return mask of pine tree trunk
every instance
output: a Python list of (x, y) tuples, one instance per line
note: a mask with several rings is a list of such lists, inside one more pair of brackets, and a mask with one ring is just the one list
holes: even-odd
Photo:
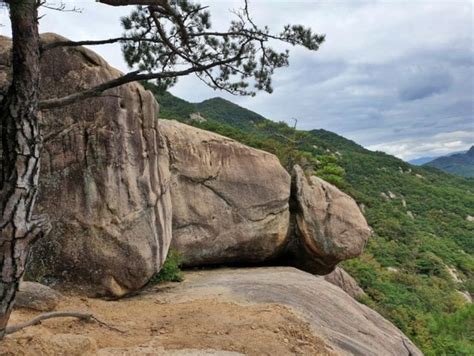
[(49, 231), (50, 227), (47, 217), (33, 215), (34, 204), (37, 193), (41, 151), (42, 147), (38, 121), (39, 59), (40, 58), (37, 10), (36, 0), (9, 0), (13, 44), (12, 48), (13, 62), (12, 83), (1, 104), (0, 111), (1, 148), (0, 155), (0, 316), (0, 340), (4, 334), (13, 306), (18, 285), (24, 273), (31, 245), (40, 237)]

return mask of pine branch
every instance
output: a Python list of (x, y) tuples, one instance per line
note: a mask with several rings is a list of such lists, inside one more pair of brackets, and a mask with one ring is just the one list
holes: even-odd
[(240, 52), (235, 56), (224, 60), (218, 61), (205, 65), (196, 65), (180, 71), (171, 71), (156, 73), (140, 73), (140, 71), (136, 71), (128, 73), (122, 76), (94, 87), (68, 95), (64, 97), (44, 100), (39, 102), (39, 109), (43, 110), (48, 109), (52, 109), (66, 106), (88, 98), (101, 96), (100, 95), (105, 91), (131, 82), (158, 79), (174, 78), (187, 75), (196, 72), (203, 72), (214, 67), (231, 63), (242, 57), (242, 55), (245, 45), (245, 43), (242, 47)]

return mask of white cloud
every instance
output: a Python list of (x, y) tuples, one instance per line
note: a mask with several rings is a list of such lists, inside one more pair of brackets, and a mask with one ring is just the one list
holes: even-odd
[(474, 143), (473, 139), (474, 135), (474, 130), (472, 131), (458, 131), (441, 133), (431, 136), (422, 137), (415, 139), (408, 139), (374, 145), (368, 146), (368, 149), (376, 151), (383, 151), (405, 160), (410, 160), (418, 157), (429, 156), (440, 156), (459, 151), (468, 150)]

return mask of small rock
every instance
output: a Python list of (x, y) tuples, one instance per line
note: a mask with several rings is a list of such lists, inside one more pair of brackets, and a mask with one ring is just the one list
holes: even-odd
[(189, 115), (189, 119), (192, 121), (198, 122), (200, 123), (208, 121), (200, 114), (202, 113), (197, 112), (196, 113), (192, 113)]
[(468, 292), (464, 291), (457, 291), (466, 301), (468, 303), (473, 303), (473, 300), (471, 296)]
[(339, 267), (336, 267), (334, 271), (329, 274), (325, 275), (323, 278), (330, 283), (337, 286), (343, 290), (352, 297), (355, 298), (365, 295), (364, 291), (359, 286), (357, 283), (346, 271)]
[(452, 267), (446, 266), (448, 272), (452, 278), (456, 283), (462, 283), (463, 281), (460, 277), (456, 268)]
[(40, 311), (51, 311), (55, 309), (59, 302), (62, 297), (60, 293), (47, 286), (34, 282), (22, 282), (16, 296), (15, 307), (32, 309)]
[(466, 220), (470, 222), (474, 222), (474, 216), (472, 216), (468, 215), (466, 218)]

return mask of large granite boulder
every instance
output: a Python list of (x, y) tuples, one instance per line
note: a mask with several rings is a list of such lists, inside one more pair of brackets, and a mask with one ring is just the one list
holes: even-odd
[(313, 175), (307, 176), (301, 167), (295, 165), (292, 174), (292, 198), (294, 202), (295, 229), (294, 233), (296, 237), (291, 242), (289, 249), (294, 256), (296, 265), (304, 270), (319, 274), (326, 274), (331, 272), (339, 262), (356, 257), (360, 255), (371, 233), (370, 229), (356, 202), (352, 198), (329, 183)]
[(171, 186), (173, 211), (173, 235), (172, 246), (181, 253), (185, 265), (192, 266), (225, 263), (255, 263), (267, 260), (277, 255), (286, 244), (289, 224), (290, 176), (280, 164), (276, 156), (241, 144), (228, 138), (173, 121), (160, 120), (160, 130), (166, 139), (171, 167), (172, 182)]
[[(50, 214), (53, 227), (52, 232), (34, 246), (28, 276), (50, 282), (69, 282), (76, 287), (84, 287), (86, 292), (91, 294), (120, 296), (143, 286), (161, 267), (166, 257), (171, 238), (171, 200), (168, 186), (170, 178), (166, 156), (158, 158), (163, 142), (158, 132), (157, 121), (158, 106), (152, 94), (138, 84), (131, 83), (109, 91), (104, 96), (77, 103), (68, 107), (42, 112), (41, 127), (44, 139), (39, 196), (36, 210)], [(41, 64), (41, 98), (59, 97), (119, 77), (121, 73), (107, 64), (100, 56), (82, 47), (58, 48), (43, 53)], [(0, 65), (8, 63), (6, 46), (11, 42), (2, 37), (0, 53)], [(61, 36), (46, 34), (41, 37), (44, 42), (64, 40)], [(4, 73), (0, 79), (6, 80)]]

